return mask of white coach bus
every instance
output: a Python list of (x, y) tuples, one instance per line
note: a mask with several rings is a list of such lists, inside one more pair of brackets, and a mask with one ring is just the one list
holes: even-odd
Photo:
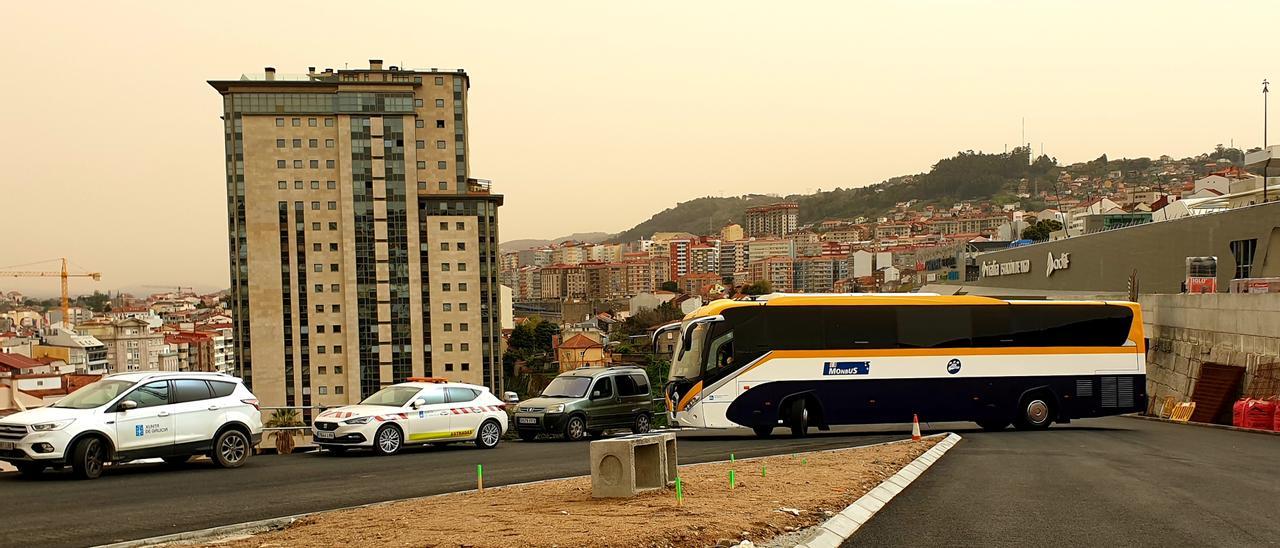
[(1076, 418), (1122, 414), (1146, 409), (1145, 346), (1139, 305), (1131, 302), (1073, 301), (1008, 301), (985, 297), (908, 294), (795, 295), (773, 294), (750, 300), (717, 300), (689, 313), (681, 323), (662, 327), (653, 338), (678, 328), (680, 335), (665, 392), (670, 417), (681, 426), (703, 428), (749, 427), (762, 437), (782, 426), (801, 437), (812, 427), (826, 430), (830, 425), (910, 422), (914, 413), (923, 421), (974, 421), (987, 430), (1002, 430), (1012, 423), (1021, 429), (1040, 429)]

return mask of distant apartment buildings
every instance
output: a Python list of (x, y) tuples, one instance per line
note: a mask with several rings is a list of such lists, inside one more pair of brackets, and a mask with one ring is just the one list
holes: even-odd
[(386, 385), (417, 376), (434, 376), (485, 385), (498, 392), (502, 387), (497, 244), (499, 195), (490, 192), (489, 182), (470, 177), (468, 144), (469, 76), (461, 70), (410, 70), (371, 60), (368, 69), (316, 70), (288, 78), (268, 67), (264, 74), (208, 82), (222, 96), (231, 277), (231, 296), (238, 371), (266, 406), (309, 406), (353, 403)]
[(792, 202), (782, 202), (763, 206), (750, 208), (745, 211), (745, 237), (767, 237), (780, 238), (794, 232), (798, 226), (799, 204)]

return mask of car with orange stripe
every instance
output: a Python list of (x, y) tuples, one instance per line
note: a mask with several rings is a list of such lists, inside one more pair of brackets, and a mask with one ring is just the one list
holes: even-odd
[(504, 404), (485, 387), (471, 384), (451, 382), (438, 378), (411, 378), (408, 382), (387, 386), (354, 405), (324, 410), (313, 423), (312, 434), (317, 445), (331, 453), (340, 454), (352, 448), (369, 449), (380, 455), (394, 454), (407, 445), (438, 444), (471, 441), (479, 448), (487, 449), (496, 447), (509, 426)]

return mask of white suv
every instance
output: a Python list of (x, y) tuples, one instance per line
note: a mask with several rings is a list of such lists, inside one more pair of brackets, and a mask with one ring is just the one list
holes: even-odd
[(232, 468), (243, 465), (262, 436), (262, 424), (258, 401), (238, 378), (218, 373), (185, 373), (147, 372), (109, 375), (72, 393), (51, 406), (17, 413), (0, 419), (0, 459), (12, 463), (25, 475), (37, 475), (48, 467), (70, 466), (78, 477), (88, 479), (100, 477), (105, 463), (159, 457), (170, 463), (184, 462), (195, 455), (207, 455), (221, 467)]

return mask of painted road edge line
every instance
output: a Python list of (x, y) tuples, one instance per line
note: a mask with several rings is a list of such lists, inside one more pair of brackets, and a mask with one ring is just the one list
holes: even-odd
[(796, 547), (813, 548), (837, 548), (852, 536), (893, 498), (900, 493), (960, 440), (961, 436), (950, 432), (945, 438), (894, 474), (869, 491), (856, 501), (820, 525), (816, 532)]
[[(99, 545), (93, 548), (137, 548), (176, 543), (211, 540), (232, 536), (257, 534), (281, 529), (290, 525), (300, 519), (322, 514), (383, 506), (404, 502), (471, 493), (476, 493), (476, 488), (464, 490), (363, 504), (302, 513), (233, 524)], [(492, 491), (558, 481), (585, 478), (590, 475), (578, 475), (499, 485), (487, 489)], [(893, 444), (908, 443), (912, 440), (894, 440), (870, 444), (803, 452), (807, 454), (869, 448)], [(785, 456), (785, 452), (772, 455), (767, 455), (735, 459), (740, 462), (749, 462), (771, 457)], [(684, 466), (694, 465), (725, 463), (729, 459), (690, 463)], [(923, 437), (931, 440), (944, 434), (934, 434)]]

